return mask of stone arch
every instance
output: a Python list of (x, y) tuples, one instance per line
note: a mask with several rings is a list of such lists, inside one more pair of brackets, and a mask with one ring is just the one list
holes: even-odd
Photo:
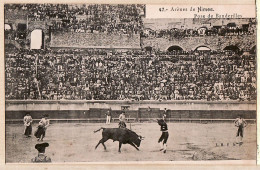
[(7, 39), (11, 39), (12, 35), (12, 29), (13, 31), (12, 26), (12, 25), (8, 23), (5, 23), (4, 26), (4, 38)]
[(171, 46), (166, 50), (170, 52), (175, 51), (183, 51), (183, 48), (177, 45), (172, 45), (174, 46)]
[(211, 51), (211, 48), (205, 45), (200, 45), (202, 46), (198, 46), (193, 50), (196, 51)]
[(229, 51), (238, 52), (240, 51), (239, 47), (235, 45), (228, 45), (230, 46), (226, 46), (223, 50)]
[(148, 51), (151, 52), (153, 48), (154, 47), (148, 46), (147, 45), (144, 49), (146, 50), (144, 51)]
[(25, 23), (18, 23), (16, 30), (18, 33), (18, 38), (21, 39), (26, 39), (27, 33), (27, 24)]
[(5, 22), (4, 27), (5, 32), (6, 30), (9, 31), (7, 30), (12, 30), (12, 25), (7, 23), (6, 24)]
[(31, 31), (30, 40), (30, 49), (43, 49), (44, 47), (44, 31), (41, 29), (35, 29)]

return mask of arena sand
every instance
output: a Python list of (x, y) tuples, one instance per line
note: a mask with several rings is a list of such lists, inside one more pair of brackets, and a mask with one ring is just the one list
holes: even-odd
[[(109, 140), (105, 143), (107, 150), (106, 152), (101, 144), (95, 151), (95, 146), (102, 137), (102, 131), (95, 133), (92, 132), (102, 127), (117, 127), (117, 123), (112, 123), (109, 125), (98, 123), (53, 123), (47, 130), (45, 139), (43, 140), (51, 145), (46, 150), (46, 155), (50, 156), (53, 163), (72, 162), (102, 162), (143, 161), (189, 161), (212, 160), (256, 160), (256, 124), (249, 124), (245, 129), (244, 143), (240, 146), (237, 144), (233, 147), (237, 128), (231, 123), (210, 123), (206, 124), (194, 123), (168, 123), (169, 133), (168, 145), (166, 154), (159, 151), (159, 147), (158, 140), (161, 134), (159, 126), (155, 123), (132, 123), (130, 128), (138, 134), (145, 137), (140, 146), (140, 151), (129, 145), (122, 145), (121, 153), (118, 153), (118, 142)], [(21, 124), (6, 124), (6, 163), (30, 163), (31, 159), (37, 155), (37, 151), (34, 147), (37, 142), (36, 137), (26, 138), (23, 134), (24, 126)], [(36, 130), (37, 124), (36, 121), (33, 125), (33, 132)], [(129, 122), (126, 126), (130, 127)], [(224, 146), (221, 147), (222, 142)], [(216, 148), (216, 142), (218, 145)]]

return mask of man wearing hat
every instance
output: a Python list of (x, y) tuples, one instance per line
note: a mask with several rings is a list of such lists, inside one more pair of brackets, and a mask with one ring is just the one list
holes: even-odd
[(51, 158), (45, 155), (45, 148), (49, 146), (49, 144), (47, 143), (39, 143), (41, 144), (36, 144), (35, 147), (36, 150), (37, 148), (38, 152), (38, 157), (37, 155), (34, 159), (33, 157), (31, 161), (35, 163), (42, 162), (51, 162)]

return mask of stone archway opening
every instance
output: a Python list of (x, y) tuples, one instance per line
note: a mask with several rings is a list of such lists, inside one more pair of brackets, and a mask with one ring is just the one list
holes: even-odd
[(179, 46), (175, 45), (170, 47), (166, 50), (169, 52), (178, 51), (184, 51), (182, 50), (184, 49)]
[(5, 22), (4, 27), (4, 38), (7, 39), (11, 39), (12, 37), (11, 33), (12, 31), (12, 26), (10, 24), (6, 24)]
[(146, 46), (145, 49), (145, 51), (150, 52), (151, 52), (153, 48), (150, 46)]
[(27, 25), (24, 23), (18, 23), (17, 30), (18, 35), (17, 33), (17, 35), (19, 39), (26, 39), (27, 33)]
[(193, 51), (211, 51), (211, 49), (209, 47), (205, 46), (199, 46)]
[(230, 51), (238, 53), (240, 50), (237, 46), (233, 45), (229, 45), (231, 46), (227, 46), (222, 50), (229, 51)]
[(4, 29), (5, 31), (9, 31), (13, 29), (12, 28), (10, 24), (4, 24)]
[(44, 47), (44, 34), (42, 30), (40, 29), (36, 29), (32, 31), (31, 34), (31, 38), (30, 49), (43, 49)]

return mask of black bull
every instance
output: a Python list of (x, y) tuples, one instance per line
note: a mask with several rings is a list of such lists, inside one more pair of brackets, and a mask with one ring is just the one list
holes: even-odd
[(119, 141), (119, 148), (118, 152), (121, 152), (121, 145), (124, 144), (129, 144), (134, 147), (138, 150), (139, 150), (138, 148), (140, 145), (142, 139), (143, 141), (143, 137), (128, 129), (124, 128), (101, 128), (93, 132), (95, 133), (103, 129), (102, 136), (102, 138), (96, 146), (95, 149), (99, 146), (100, 142), (103, 145), (105, 150), (106, 150), (106, 147), (104, 143), (108, 140), (111, 139), (112, 139), (114, 143), (114, 141)]

